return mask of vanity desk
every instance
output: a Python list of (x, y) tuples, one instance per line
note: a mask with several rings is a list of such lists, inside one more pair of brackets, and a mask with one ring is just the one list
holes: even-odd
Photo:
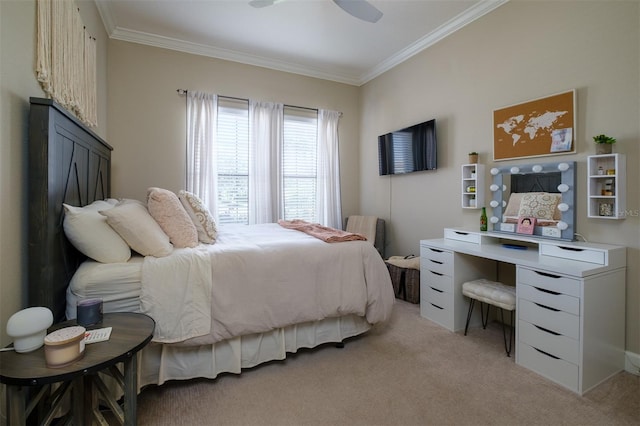
[[(421, 315), (454, 332), (464, 329), (469, 301), (462, 294), (462, 284), (467, 281), (482, 278), (497, 280), (498, 262), (515, 265), (516, 307), (516, 363), (535, 372), (581, 395), (618, 372), (624, 369), (626, 247), (605, 244), (559, 241), (522, 235), (489, 231), (485, 232), (460, 228), (446, 228), (442, 239), (420, 240), (421, 270)], [(472, 319), (472, 324), (480, 324), (479, 316)]]

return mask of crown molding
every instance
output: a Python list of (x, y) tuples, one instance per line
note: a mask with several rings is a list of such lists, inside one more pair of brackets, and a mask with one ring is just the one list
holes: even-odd
[(482, 0), (477, 4), (412, 44), (382, 62), (363, 74), (357, 74), (335, 70), (328, 70), (265, 57), (172, 38), (118, 27), (108, 1), (95, 1), (109, 38), (172, 50), (231, 61), (321, 79), (357, 86), (361, 86), (438, 42), (451, 34), (509, 1), (510, 0)]

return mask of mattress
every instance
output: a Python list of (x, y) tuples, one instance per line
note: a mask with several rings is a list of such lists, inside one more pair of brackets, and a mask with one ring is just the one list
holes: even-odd
[(103, 312), (140, 312), (140, 306), (139, 299), (141, 291), (142, 264), (145, 257), (139, 256), (132, 256), (128, 262), (122, 263), (101, 263), (91, 260), (85, 260), (76, 271), (67, 289), (67, 296), (66, 315), (67, 319), (76, 319), (76, 305), (79, 300), (91, 298), (99, 298), (103, 300)]

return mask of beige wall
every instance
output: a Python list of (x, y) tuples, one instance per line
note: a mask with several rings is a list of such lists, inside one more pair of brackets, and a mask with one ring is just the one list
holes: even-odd
[[(27, 306), (27, 276), (26, 271), (27, 231), (26, 214), (28, 206), (26, 182), (28, 171), (26, 167), (27, 158), (29, 97), (43, 97), (44, 93), (36, 80), (34, 70), (36, 38), (36, 0), (0, 0), (0, 195), (1, 205), (0, 212), (0, 345), (4, 346), (11, 341), (6, 334), (6, 322), (13, 313)], [(94, 2), (77, 1), (84, 24), (98, 40), (98, 111), (99, 127), (94, 131), (106, 139), (106, 45), (107, 37)]]
[[(492, 165), (492, 112), (495, 108), (577, 88), (577, 154), (548, 157), (539, 161), (574, 160), (578, 162), (577, 187), (577, 231), (589, 240), (628, 246), (628, 263), (626, 317), (627, 321), (626, 348), (640, 354), (640, 204), (638, 187), (640, 176), (638, 169), (640, 136), (640, 3), (631, 1), (599, 2), (568, 1), (562, 2), (512, 1), (367, 84), (361, 88), (361, 210), (365, 213), (378, 215), (389, 220), (389, 238), (388, 255), (418, 253), (420, 239), (441, 237), (443, 226), (479, 226), (479, 210), (462, 210), (460, 198), (460, 165), (467, 162), (467, 152), (479, 150), (482, 164)], [(618, 140), (614, 151), (626, 154), (628, 175), (627, 207), (631, 214), (627, 219), (618, 221), (586, 219), (586, 156), (596, 152), (590, 137), (600, 133), (614, 135)], [(377, 176), (376, 136), (380, 134), (430, 118), (437, 118), (439, 145), (439, 170), (402, 176), (382, 177)], [(530, 158), (518, 163), (532, 163)]]
[(109, 45), (109, 142), (113, 147), (113, 194), (119, 197), (144, 198), (148, 187), (157, 186), (176, 191), (185, 188), (186, 118), (186, 96), (177, 94), (176, 89), (197, 90), (229, 96), (277, 102), (298, 106), (334, 110), (343, 112), (339, 127), (342, 182), (343, 214), (352, 214), (358, 212), (358, 166), (359, 116), (357, 87), (190, 54), (118, 41), (111, 41)]

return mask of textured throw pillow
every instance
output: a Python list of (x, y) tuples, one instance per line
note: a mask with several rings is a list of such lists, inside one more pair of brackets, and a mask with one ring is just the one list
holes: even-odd
[(119, 203), (115, 206), (109, 209), (99, 211), (102, 215), (106, 216), (107, 222), (127, 243), (131, 248), (142, 255), (146, 256), (163, 257), (169, 255), (173, 251), (173, 247), (168, 237), (149, 213), (142, 203), (125, 201)]
[(175, 248), (194, 247), (198, 245), (198, 235), (196, 227), (187, 213), (177, 195), (168, 190), (159, 188), (151, 187), (148, 191), (147, 207), (149, 212), (169, 238)]
[(86, 256), (98, 262), (105, 263), (113, 263), (126, 262), (131, 256), (130, 248), (114, 229), (109, 226), (105, 216), (100, 214), (98, 210), (111, 209), (114, 205), (107, 201), (98, 200), (84, 207), (77, 207), (63, 204), (65, 214), (63, 222), (63, 228), (66, 236), (75, 248)]
[(556, 194), (542, 193), (524, 193), (521, 200), (518, 216), (523, 217), (534, 217), (538, 219), (552, 220), (558, 201)]
[(185, 190), (181, 190), (178, 194), (179, 199), (196, 227), (199, 241), (203, 243), (211, 244), (215, 243), (217, 236), (217, 229), (215, 221), (213, 217), (208, 210), (201, 199), (194, 194)]

